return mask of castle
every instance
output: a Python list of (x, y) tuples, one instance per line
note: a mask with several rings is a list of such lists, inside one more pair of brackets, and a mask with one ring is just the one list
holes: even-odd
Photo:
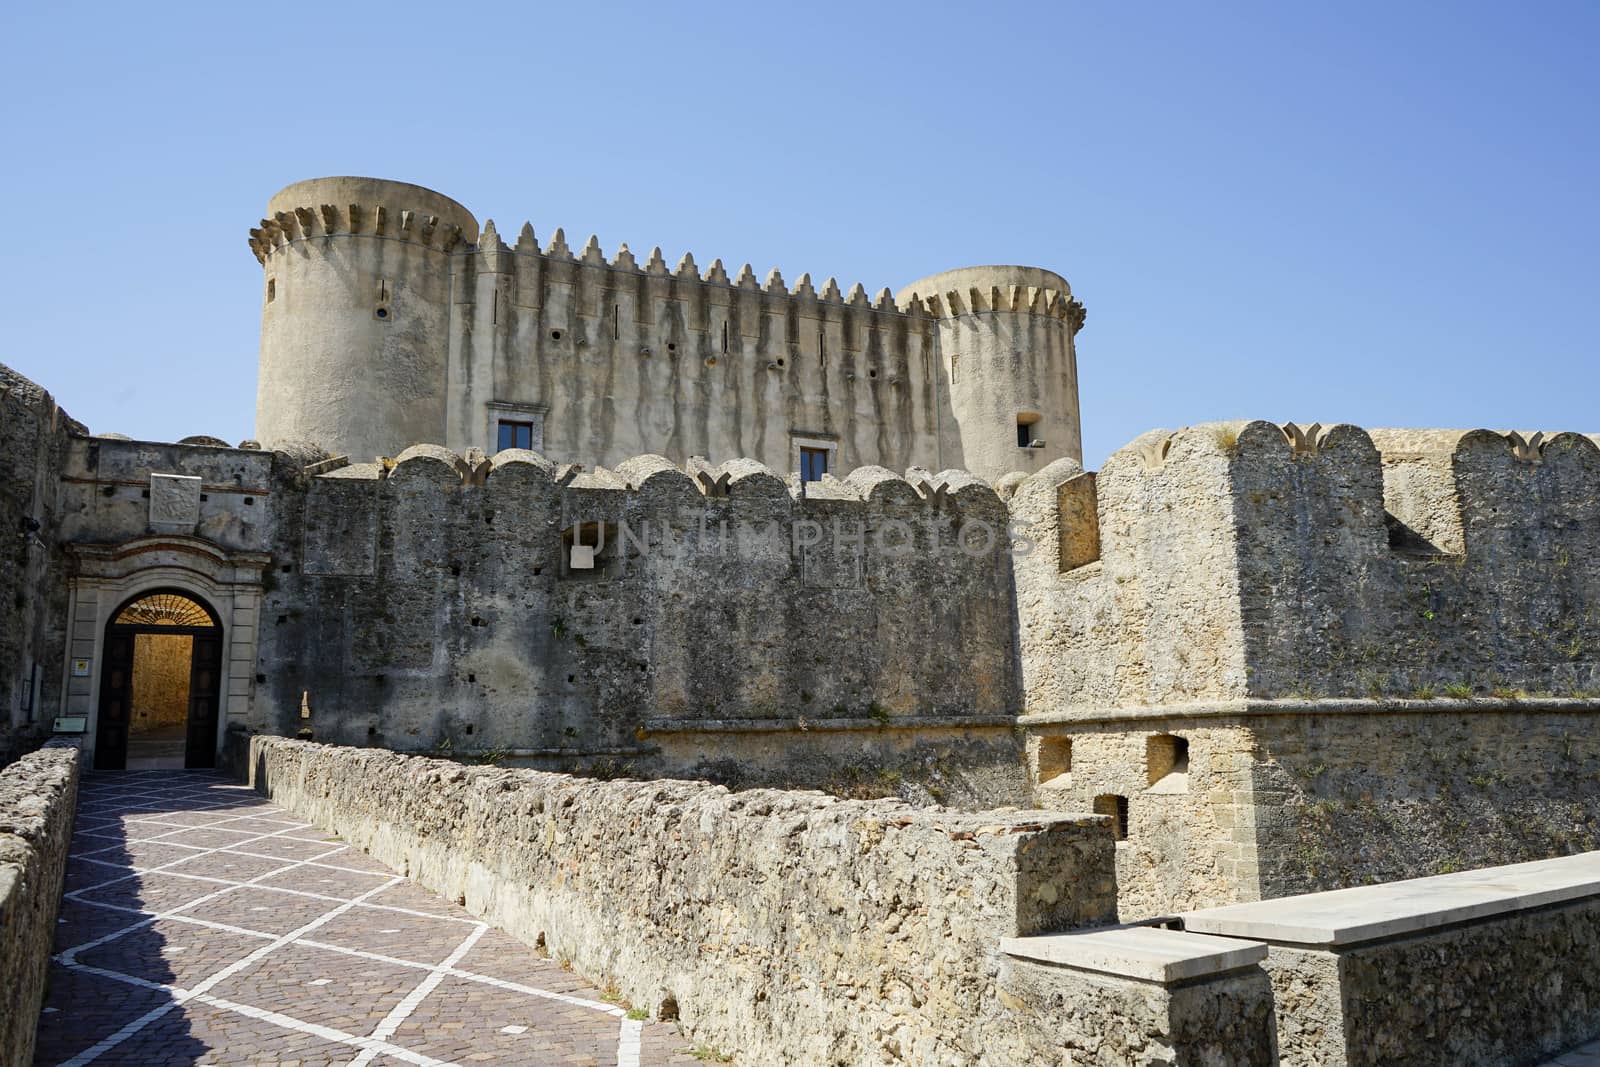
[(512, 248), (453, 200), (400, 183), (333, 177), (280, 192), (249, 242), (266, 270), (257, 442), (139, 442), (89, 434), (19, 375), (0, 378), (0, 520), (23, 535), (0, 569), (0, 598), (15, 621), (0, 633), (0, 702), (16, 748), (57, 729), (81, 734), (96, 766), (122, 767), (139, 730), (134, 692), (157, 660), (141, 639), (184, 636), (183, 754), (202, 767), (247, 733), (514, 764), (601, 778), (694, 778), (976, 808), (1095, 813), (1111, 890), (1075, 920), (1129, 920), (1600, 848), (1600, 446), (1585, 434), (1373, 429), (1252, 421), (1151, 431), (1089, 473), (1081, 465), (1074, 340), (1084, 314), (1061, 277), (1030, 267), (976, 267), (931, 276), (891, 297), (708, 267), (568, 248), (560, 232), (542, 249), (527, 226)]
[(559, 229), (543, 248), (527, 223), (511, 246), (454, 200), (415, 185), (361, 178), (324, 178), (293, 184), (274, 196), (248, 243), (265, 270), (257, 435), (267, 449), (307, 441), (361, 463), (424, 442), (461, 451), (526, 447), (559, 462), (612, 466), (636, 454), (754, 460), (780, 472), (842, 475), (862, 465), (968, 470), (990, 479), (1014, 470), (1033, 471), (1060, 457), (1082, 460), (1074, 339), (1085, 313), (1060, 275), (1032, 267), (974, 267), (928, 276), (893, 296), (800, 275), (791, 288), (776, 269), (761, 283), (748, 263), (732, 277), (719, 259), (702, 272), (688, 253), (670, 270), (657, 247), (641, 264), (625, 244), (608, 260), (594, 236), (575, 254)]

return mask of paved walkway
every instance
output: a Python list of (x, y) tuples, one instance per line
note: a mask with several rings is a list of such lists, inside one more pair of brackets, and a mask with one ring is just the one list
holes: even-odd
[(1600, 1067), (1600, 1040), (1570, 1051), (1550, 1061), (1542, 1067)]
[(629, 1020), (625, 1008), (551, 961), (218, 774), (196, 771), (146, 771), (84, 776), (47, 1000), (40, 1022), (36, 1064), (210, 1065), (397, 1065), (401, 1064), (648, 1065), (697, 1062), (674, 1026)]

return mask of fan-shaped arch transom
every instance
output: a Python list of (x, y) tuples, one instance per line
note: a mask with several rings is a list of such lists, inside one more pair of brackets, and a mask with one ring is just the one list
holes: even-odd
[(116, 625), (160, 626), (212, 628), (216, 624), (202, 604), (180, 594), (167, 592), (151, 594), (134, 601), (123, 608), (112, 621)]

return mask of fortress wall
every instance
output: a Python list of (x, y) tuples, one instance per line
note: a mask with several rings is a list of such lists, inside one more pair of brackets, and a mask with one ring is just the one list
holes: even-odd
[[(1019, 630), (1036, 805), (1081, 809), (1103, 796), (1126, 797), (1130, 833), (1118, 856), (1124, 918), (1203, 903), (1277, 895), (1540, 857), (1600, 845), (1597, 811), (1586, 788), (1600, 771), (1581, 739), (1593, 726), (1599, 583), (1596, 448), (1586, 436), (1360, 430), (1251, 423), (1192, 428), (1171, 437), (1161, 466), (1148, 464), (1153, 434), (1113, 457), (1093, 481), (1093, 527), (1075, 467), (1052, 468), (1016, 485), (1010, 505), (1022, 517), (1040, 517), (1047, 551), (1018, 563)], [(1146, 748), (1166, 733), (1187, 739), (1191, 762), (1186, 790), (1153, 782)], [(1236, 656), (1232, 683), (1205, 687), (1195, 653), (1221, 648)], [(1165, 612), (1151, 644), (1140, 642), (1145, 620)], [(1093, 533), (1100, 561), (1082, 563)], [(1209, 435), (1218, 446), (1179, 448)], [(1185, 684), (1151, 686), (1163, 676)]]
[(1484, 700), (1482, 708), (1431, 710), (1427, 701), (1387, 711), (1269, 716), (1246, 720), (1254, 739), (1253, 794), (1261, 896), (1267, 897), (1435, 874), (1600, 849), (1600, 799), (1593, 785), (1600, 776), (1599, 706), (1573, 700), (1567, 708), (1526, 708)]
[[(435, 445), (404, 452), (393, 468), (357, 464), (309, 482), (299, 536), (286, 532), (281, 548), (298, 562), (269, 595), (264, 613), (262, 726), (290, 733), (307, 726), (321, 739), (418, 751), (515, 751), (547, 763), (710, 775), (740, 782), (793, 780), (890, 793), (915, 778), (957, 801), (1015, 802), (1026, 794), (1012, 724), (1018, 689), (1005, 509), (992, 489), (963, 473), (902, 477), (876, 467), (810, 486), (804, 498), (759, 464), (744, 460), (690, 474), (658, 457), (636, 457), (609, 471), (575, 472), (527, 451), (463, 458)], [(594, 569), (572, 567), (574, 544), (595, 550)], [(955, 547), (965, 525), (973, 555)]]
[(1364, 430), (1347, 426), (1299, 428), (1255, 421), (1149, 434), (1112, 456), (1093, 482), (1094, 523), (1060, 499), (1076, 468), (1054, 466), (1015, 486), (1010, 506), (1050, 539), (1068, 525), (1097, 540), (1099, 561), (1068, 568), (1045, 553), (1019, 565), (1022, 658), (1032, 715), (1227, 698), (1492, 696), (1520, 692), (1577, 695), (1600, 692), (1600, 467), (1600, 448), (1583, 435), (1559, 434), (1528, 441), (1482, 430), (1467, 433), (1380, 431), (1380, 438), (1408, 449), (1387, 460)]
[[(1160, 916), (1185, 908), (1225, 904), (1260, 898), (1255, 818), (1258, 809), (1255, 734), (1245, 722), (1225, 719), (1194, 720), (1156, 715), (1133, 726), (1103, 723), (1036, 727), (1029, 731), (1029, 767), (1035, 785), (1033, 805), (1050, 811), (1096, 810), (1096, 798), (1122, 797), (1126, 804), (1126, 837), (1116, 845), (1119, 920), (1126, 922)], [(1159, 778), (1160, 755), (1151, 751), (1152, 738), (1181, 736), (1188, 744), (1187, 770)]]
[(642, 266), (625, 248), (608, 260), (593, 241), (575, 256), (560, 233), (543, 250), (527, 226), (513, 248), (506, 245), (487, 223), (475, 255), (458, 258), (450, 375), (453, 396), (447, 442), (454, 447), (493, 446), (486, 405), (534, 406), (543, 425), (543, 451), (555, 459), (609, 465), (654, 449), (682, 463), (691, 456), (753, 458), (783, 472), (796, 468), (792, 432), (836, 444), (838, 473), (869, 462), (893, 466), (959, 467), (960, 440), (938, 356), (934, 322), (919, 306), (903, 313), (885, 290), (874, 301), (858, 286), (845, 295), (831, 278), (819, 291), (805, 275), (791, 289), (775, 270), (762, 285), (748, 270), (732, 281), (718, 260), (703, 276), (690, 255), (670, 271), (657, 249)]
[(1267, 424), (1254, 424), (1235, 459), (1234, 498), (1238, 509), (1244, 616), (1252, 695), (1425, 696), (1446, 691), (1484, 695), (1522, 691), (1575, 695), (1600, 690), (1600, 522), (1600, 452), (1586, 436), (1559, 433), (1532, 447), (1488, 430), (1457, 434), (1447, 453), (1397, 453), (1394, 474), (1363, 431), (1341, 426), (1323, 432), (1317, 445), (1297, 450)]
[[(1127, 837), (1117, 845), (1120, 919), (1134, 921), (1175, 911), (1421, 876), (1600, 849), (1600, 803), (1592, 787), (1600, 773), (1600, 744), (1594, 740), (1598, 706), (1585, 700), (1501, 701), (1489, 700), (1240, 701), (1157, 708), (1090, 721), (1027, 724), (1034, 807), (1064, 811), (1093, 810), (1096, 797), (1122, 796), (1127, 802)], [(1152, 755), (1169, 736), (1187, 743), (1188, 769), (1182, 776), (1153, 776)]]
[[(1038, 968), (1023, 982), (1003, 961), (999, 940), (1108, 921), (1115, 900), (1105, 822), (1092, 816), (1008, 810), (971, 814), (772, 790), (736, 792), (694, 781), (601, 782), (533, 771), (470, 767), (390, 753), (255, 737), (247, 758), (253, 785), (277, 802), (550, 954), (600, 984), (614, 981), (628, 1004), (676, 1013), (690, 1037), (764, 1063), (863, 1063), (887, 1057), (906, 1062), (1054, 1062), (1066, 1053), (1109, 1064), (1170, 1036), (1169, 993), (1160, 987), (1123, 981), (1090, 1018), (1066, 1006), (1095, 983)], [(1237, 995), (1231, 987), (1213, 993), (1226, 1006)], [(1206, 1034), (1216, 1022), (1191, 1021)]]
[(1099, 708), (1225, 698), (1245, 693), (1246, 677), (1238, 612), (1237, 544), (1229, 492), (1229, 456), (1223, 446), (1228, 428), (1204, 426), (1148, 433), (1112, 456), (1097, 475), (1085, 476), (1071, 460), (1060, 460), (1017, 485), (1009, 502), (1013, 517), (1026, 525), (1039, 550), (1017, 560), (1018, 630), (1029, 714), (1053, 713), (1080, 706)]
[(0, 767), (47, 738), (59, 699), (65, 652), (66, 595), (65, 561), (59, 549), (62, 487), (60, 481), (72, 430), (83, 431), (38, 385), (0, 364), (0, 532), (0, 679)]
[[(113, 545), (154, 532), (199, 537), (231, 551), (265, 552), (275, 541), (274, 482), (292, 478), (300, 465), (297, 459), (264, 451), (217, 446), (148, 442), (102, 437), (75, 437), (68, 443), (61, 478), (62, 508), (61, 537), (68, 542)], [(150, 495), (152, 474), (177, 474), (201, 479), (198, 519), (194, 524), (153, 524)]]

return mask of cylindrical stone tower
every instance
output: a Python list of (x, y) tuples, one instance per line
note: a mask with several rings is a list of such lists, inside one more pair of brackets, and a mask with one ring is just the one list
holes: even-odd
[(446, 383), (450, 334), (452, 248), (477, 240), (479, 224), (466, 208), (441, 194), (411, 184), (359, 177), (328, 177), (294, 183), (273, 196), (259, 228), (250, 230), (250, 246), (265, 269), (256, 434), (265, 447), (308, 441), (357, 462), (397, 453), (412, 444), (444, 442)]
[(950, 385), (951, 404), (962, 442), (962, 467), (992, 481), (1011, 471), (1035, 472), (1059, 457), (1083, 460), (1074, 336), (1084, 321), (1084, 306), (1072, 297), (1068, 281), (1051, 271), (1026, 266), (978, 266), (953, 270), (927, 277), (901, 290), (896, 301), (904, 308), (915, 295), (939, 320), (939, 345)]

